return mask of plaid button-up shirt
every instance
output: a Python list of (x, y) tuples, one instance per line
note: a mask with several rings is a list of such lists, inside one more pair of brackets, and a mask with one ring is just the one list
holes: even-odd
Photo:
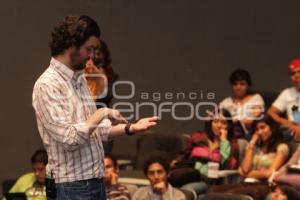
[(96, 110), (95, 104), (91, 96), (82, 72), (75, 72), (57, 60), (52, 58), (49, 66), (36, 82), (33, 91), (33, 106), (35, 110), (39, 132), (48, 154), (48, 161), (47, 172), (52, 171), (56, 183), (69, 182), (94, 178), (100, 178), (104, 177), (103, 151), (102, 140), (106, 140), (111, 127), (110, 121), (106, 119), (101, 122), (98, 128), (90, 135), (88, 133), (89, 127), (85, 122)]

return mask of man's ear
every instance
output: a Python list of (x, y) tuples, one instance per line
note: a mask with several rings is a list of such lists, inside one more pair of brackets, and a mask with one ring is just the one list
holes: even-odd
[(67, 48), (69, 49), (65, 49), (65, 53), (72, 53), (76, 51), (76, 47), (72, 46), (72, 47)]

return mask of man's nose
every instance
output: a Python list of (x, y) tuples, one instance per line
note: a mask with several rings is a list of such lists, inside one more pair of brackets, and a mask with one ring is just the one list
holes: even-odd
[(154, 174), (154, 178), (157, 179), (159, 179), (159, 175), (156, 171)]
[(88, 56), (90, 59), (94, 59), (95, 57), (95, 50), (94, 49), (90, 50), (90, 51), (88, 55)]

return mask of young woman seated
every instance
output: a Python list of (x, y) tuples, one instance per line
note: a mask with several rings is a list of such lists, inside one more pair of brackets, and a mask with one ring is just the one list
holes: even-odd
[(278, 127), (276, 123), (269, 117), (267, 116), (259, 120), (254, 123), (255, 131), (249, 144), (246, 151), (245, 156), (240, 167), (239, 168), (239, 172), (241, 176), (245, 177), (244, 183), (239, 184), (235, 185), (226, 185), (214, 186), (210, 188), (209, 192), (224, 192), (240, 194), (246, 194), (251, 196), (257, 199), (264, 199), (269, 192), (270, 191), (267, 182), (268, 178), (284, 164), (288, 158), (289, 150), (288, 146), (282, 142), (281, 138), (281, 134), (277, 131)]

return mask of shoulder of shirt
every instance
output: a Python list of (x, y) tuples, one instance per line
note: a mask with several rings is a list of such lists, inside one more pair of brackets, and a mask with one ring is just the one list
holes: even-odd
[(35, 179), (34, 173), (33, 172), (29, 172), (29, 173), (24, 174), (20, 177), (18, 178), (21, 179)]
[(174, 200), (179, 199), (185, 199), (185, 194), (179, 189), (173, 187), (173, 195), (175, 196)]
[(220, 106), (225, 106), (225, 108), (227, 104), (231, 104), (232, 102), (232, 97), (228, 96), (230, 97), (227, 97), (220, 102)]
[(57, 72), (53, 69), (50, 67), (48, 67), (40, 76), (37, 80), (34, 85), (34, 89), (36, 89), (42, 86), (44, 87), (51, 86), (49, 85), (53, 86), (57, 84), (61, 81), (62, 82), (64, 81), (62, 77), (60, 76), (58, 72)]
[(252, 97), (253, 98), (259, 98), (263, 99), (261, 95), (262, 94), (256, 93), (254, 93)]
[(251, 98), (248, 100), (249, 102), (254, 101), (261, 100), (263, 104), (264, 102), (264, 100), (262, 96), (260, 95), (262, 94), (256, 93), (254, 94), (253, 94)]
[(289, 149), (288, 145), (285, 143), (279, 143), (277, 146), (277, 148), (282, 148)]
[(133, 199), (139, 199), (146, 196), (148, 194), (149, 194), (151, 188), (149, 187), (151, 186), (143, 186), (145, 187), (141, 187), (137, 189), (137, 190), (133, 195)]
[(27, 173), (18, 178), (14, 185), (11, 189), (10, 191), (13, 192), (21, 192), (23, 191), (18, 191), (25, 186), (26, 186), (30, 183), (36, 182), (35, 181), (36, 179), (33, 172), (29, 172), (31, 173)]
[(150, 192), (151, 191), (151, 187), (149, 186), (145, 186), (138, 188), (138, 189), (135, 193), (139, 194), (137, 193), (143, 193)]
[(287, 88), (281, 91), (280, 95), (286, 95), (293, 96), (298, 93), (296, 89), (297, 88), (292, 87), (288, 87), (290, 88)]

